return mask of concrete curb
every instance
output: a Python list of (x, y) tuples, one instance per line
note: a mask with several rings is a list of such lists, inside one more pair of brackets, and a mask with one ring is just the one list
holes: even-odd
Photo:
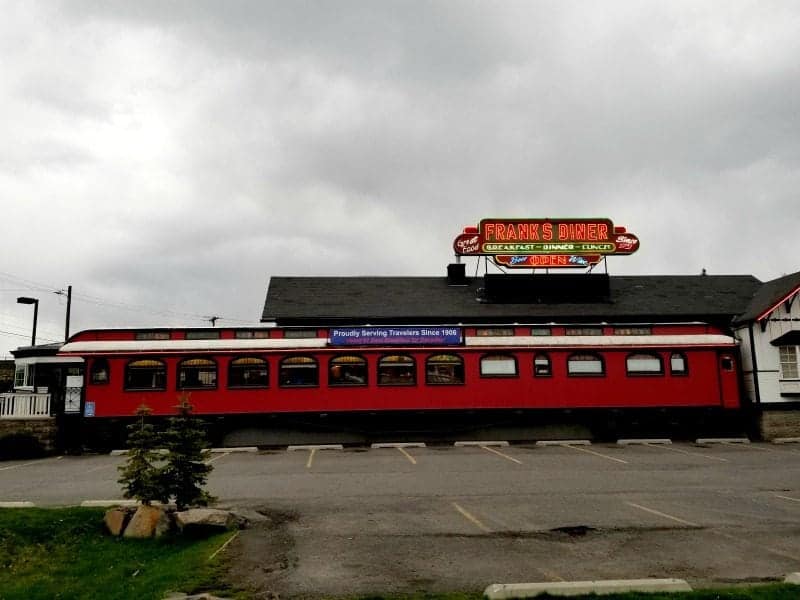
[(0, 508), (31, 508), (35, 507), (35, 503), (28, 501), (4, 501), (0, 503)]
[(698, 444), (750, 444), (750, 439), (742, 437), (740, 438), (700, 438), (696, 439), (695, 443)]
[(509, 446), (509, 441), (454, 441), (454, 447), (469, 447), (492, 446), (505, 447)]
[[(111, 456), (125, 456), (129, 453), (129, 449), (116, 449), (118, 450), (113, 450), (108, 454)], [(164, 448), (159, 449), (155, 449), (154, 452), (161, 454), (167, 454), (168, 450)]]
[(549, 446), (577, 446), (592, 445), (590, 440), (583, 439), (581, 440), (543, 440), (537, 441), (535, 445), (544, 447)]
[(80, 507), (113, 507), (117, 506), (128, 507), (137, 506), (138, 502), (135, 500), (126, 499), (116, 500), (111, 499), (107, 500), (85, 500), (80, 503)]
[(785, 437), (781, 438), (776, 438), (772, 440), (773, 445), (774, 444), (800, 443), (800, 437)]
[(323, 444), (321, 445), (291, 445), (287, 447), (287, 451), (290, 452), (305, 450), (342, 450), (344, 449), (342, 444)]
[(619, 439), (616, 444), (621, 446), (634, 445), (646, 445), (650, 444), (655, 445), (671, 445), (673, 440), (665, 438), (643, 439), (631, 438), (633, 439)]
[(254, 446), (247, 447), (213, 448), (209, 449), (211, 453), (254, 453), (258, 452), (258, 448)]
[(399, 442), (397, 443), (375, 443), (371, 444), (371, 449), (392, 448), (425, 448), (427, 443), (421, 442)]
[(798, 585), (800, 585), (800, 572), (795, 572), (787, 575), (784, 580), (784, 583)]
[(484, 594), (489, 600), (501, 600), (517, 598), (527, 598), (545, 594), (556, 596), (573, 596), (591, 594), (605, 595), (614, 593), (637, 592), (681, 592), (693, 590), (686, 581), (679, 579), (635, 579), (631, 580), (613, 580), (535, 583), (505, 584), (492, 584), (485, 589)]

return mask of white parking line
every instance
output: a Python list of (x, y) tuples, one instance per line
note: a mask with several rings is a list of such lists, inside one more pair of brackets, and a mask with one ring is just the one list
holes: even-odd
[(522, 461), (508, 455), (493, 448), (481, 444), (480, 448), (487, 451), (495, 454), (510, 461), (514, 462), (518, 464), (523, 464)]
[(463, 516), (474, 525), (479, 529), (485, 532), (491, 532), (491, 529), (484, 524), (478, 519), (468, 511), (455, 502), (452, 502), (452, 506)]
[(669, 519), (688, 526), (693, 527), (701, 527), (697, 524), (659, 511), (635, 503), (629, 502), (625, 502), (627, 505), (641, 510), (664, 518)]
[(775, 494), (775, 497), (779, 498), (796, 502), (800, 502), (800, 498), (796, 498), (777, 494)]
[(689, 451), (669, 446), (659, 445), (661, 446), (651, 446), (647, 445), (657, 449), (670, 451), (692, 456), (696, 456), (704, 458), (711, 460), (715, 460), (721, 462), (728, 462), (728, 459), (720, 457), (717, 457), (696, 452)]
[(601, 453), (578, 446), (568, 444), (565, 446), (575, 450), (587, 453), (609, 460), (624, 464), (628, 464), (628, 461), (614, 457), (609, 456)]
[(404, 447), (397, 447), (397, 450), (403, 454), (412, 464), (416, 465), (417, 463), (416, 459), (412, 456), (410, 454), (408, 451), (406, 451)]
[(229, 455), (231, 452), (224, 452), (220, 454), (219, 454), (213, 458), (209, 459), (210, 460), (205, 461), (205, 464), (210, 464), (224, 457)]
[(306, 469), (310, 469), (312, 465), (314, 456), (317, 450), (317, 448), (311, 448), (309, 451), (309, 456), (306, 465)]

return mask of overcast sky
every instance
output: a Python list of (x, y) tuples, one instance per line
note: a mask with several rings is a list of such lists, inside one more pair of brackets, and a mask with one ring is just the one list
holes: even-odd
[(33, 308), (15, 303), (21, 295), (41, 298), (38, 342), (63, 339), (65, 300), (54, 292), (74, 285), (72, 329), (134, 325), (204, 325), (203, 317), (220, 316), (219, 326), (259, 321), (270, 275), (442, 275), (452, 258), (452, 241), (462, 228), (486, 217), (609, 217), (641, 238), (639, 253), (609, 260), (611, 274), (735, 273), (767, 280), (800, 268), (800, 3), (756, 1), (504, 2), (279, 1), (0, 1), (0, 209), (3, 247), (0, 264), (0, 355), (29, 342)]

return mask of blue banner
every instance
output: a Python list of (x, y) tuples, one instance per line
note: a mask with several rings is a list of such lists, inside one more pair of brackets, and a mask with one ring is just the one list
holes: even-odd
[(382, 345), (459, 345), (462, 340), (462, 332), (460, 327), (357, 327), (353, 328), (331, 328), (330, 333), (330, 344), (334, 346)]

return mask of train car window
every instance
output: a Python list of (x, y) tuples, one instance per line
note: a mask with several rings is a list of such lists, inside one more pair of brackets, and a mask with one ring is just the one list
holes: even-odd
[(213, 360), (202, 358), (195, 358), (181, 361), (178, 366), (178, 389), (196, 389), (215, 388), (217, 384), (217, 365)]
[(426, 384), (431, 385), (457, 385), (464, 384), (465, 380), (464, 375), (464, 366), (462, 357), (454, 354), (436, 354), (428, 357), (426, 361)]
[(124, 386), (126, 390), (166, 390), (166, 365), (162, 361), (153, 359), (142, 359), (128, 362), (125, 368), (125, 384)]
[(515, 377), (518, 375), (517, 362), (515, 357), (510, 355), (495, 354), (493, 355), (486, 355), (481, 358), (480, 365), (480, 373), (482, 377)]
[(90, 372), (90, 384), (97, 385), (107, 384), (109, 381), (109, 365), (107, 360), (103, 358), (97, 358), (92, 361)]
[(412, 357), (405, 355), (385, 355), (379, 359), (378, 366), (378, 385), (416, 385), (416, 364)]
[(724, 355), (720, 359), (720, 365), (722, 370), (726, 372), (732, 372), (734, 369), (734, 362), (731, 356)]
[(134, 335), (134, 339), (138, 341), (159, 340), (170, 340), (170, 332), (136, 332)]
[(573, 376), (597, 376), (604, 375), (604, 364), (602, 359), (598, 355), (586, 353), (572, 354), (568, 359), (568, 375)]
[(284, 332), (284, 338), (291, 339), (303, 339), (314, 338), (318, 337), (316, 329), (285, 329)]
[(537, 377), (548, 377), (552, 376), (552, 368), (551, 361), (548, 355), (543, 353), (539, 353), (534, 358), (534, 375)]
[(565, 327), (565, 335), (572, 336), (599, 336), (603, 335), (603, 327)]
[(628, 355), (626, 359), (626, 366), (627, 374), (632, 375), (657, 375), (663, 373), (663, 366), (661, 357), (655, 354), (641, 353), (634, 353)]
[(648, 326), (637, 326), (635, 327), (615, 327), (613, 331), (614, 331), (614, 335), (652, 335), (652, 328)]
[(476, 328), (476, 336), (480, 337), (509, 336), (514, 336), (514, 328)]
[(268, 388), (269, 378), (268, 364), (266, 360), (258, 357), (242, 357), (231, 360), (229, 364), (228, 379), (228, 387), (243, 388)]
[(281, 387), (309, 387), (318, 386), (319, 382), (318, 365), (317, 361), (313, 357), (307, 356), (292, 356), (283, 359), (280, 364), (279, 373), (279, 383)]
[(234, 334), (236, 339), (266, 339), (270, 337), (270, 330), (266, 329), (261, 329), (257, 330), (236, 330)]
[(552, 328), (548, 327), (532, 327), (530, 334), (532, 336), (552, 336)]
[(203, 340), (220, 339), (220, 333), (219, 329), (214, 331), (187, 331), (185, 334), (185, 340)]
[(368, 369), (366, 359), (360, 356), (354, 355), (332, 357), (329, 363), (329, 378), (328, 382), (330, 386), (365, 386), (368, 382)]
[(800, 377), (797, 358), (797, 346), (792, 345), (790, 346), (779, 346), (779, 353), (782, 379), (796, 379)]
[(671, 354), (670, 359), (670, 373), (673, 375), (684, 375), (688, 374), (688, 365), (687, 360), (684, 354), (675, 352)]

